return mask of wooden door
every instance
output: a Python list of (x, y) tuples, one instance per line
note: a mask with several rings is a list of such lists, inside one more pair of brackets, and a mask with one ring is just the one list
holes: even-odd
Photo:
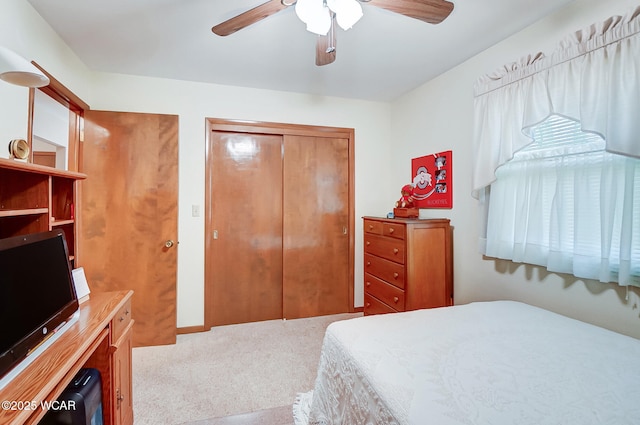
[(213, 131), (210, 139), (208, 161), (213, 165), (208, 166), (211, 191), (207, 201), (209, 211), (207, 262), (210, 268), (206, 308), (209, 326), (282, 318), (282, 137), (278, 135), (267, 135)]
[(283, 233), (284, 242), (283, 279), (284, 317), (290, 319), (346, 312), (350, 310), (349, 301), (349, 146), (349, 139), (290, 135), (284, 137), (284, 198)]
[(80, 225), (80, 242), (83, 252), (82, 263), (92, 292), (133, 289), (132, 316), (136, 323), (133, 332), (133, 346), (170, 344), (176, 342), (177, 219), (178, 189), (178, 116), (98, 111), (86, 111), (82, 171), (88, 175), (82, 186), (82, 221)]

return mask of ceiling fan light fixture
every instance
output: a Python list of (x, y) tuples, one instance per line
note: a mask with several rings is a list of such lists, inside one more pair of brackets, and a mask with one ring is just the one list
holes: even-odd
[(322, 0), (298, 0), (295, 5), (295, 10), (299, 19), (306, 24), (307, 30), (318, 35), (326, 35), (329, 31), (332, 19), (330, 10), (324, 3)]
[(351, 28), (362, 18), (363, 14), (362, 7), (357, 0), (327, 0), (326, 2), (328, 7), (336, 14), (336, 20), (339, 26), (345, 31)]

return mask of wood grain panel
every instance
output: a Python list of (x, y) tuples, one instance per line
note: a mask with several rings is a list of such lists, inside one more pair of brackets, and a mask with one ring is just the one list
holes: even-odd
[(376, 255), (403, 265), (405, 261), (405, 245), (403, 241), (375, 235), (365, 234), (364, 243), (364, 249), (366, 253), (370, 253)]
[(210, 247), (207, 260), (211, 268), (208, 282), (207, 309), (210, 313), (209, 326), (282, 318), (282, 137), (278, 135), (268, 135), (216, 132), (212, 132), (210, 142), (209, 167), (211, 193), (208, 209), (211, 213), (208, 229), (209, 234)]
[(400, 288), (405, 288), (405, 269), (404, 265), (400, 264), (369, 254), (364, 253), (364, 271), (377, 276), (394, 285)]
[(285, 135), (284, 140), (284, 194), (283, 239), (284, 247), (283, 270), (284, 318), (297, 318), (349, 312), (349, 238), (348, 234), (349, 218), (349, 171), (348, 139)]
[(365, 292), (375, 297), (386, 304), (399, 311), (404, 311), (405, 307), (405, 292), (401, 289), (384, 281), (372, 275), (365, 273), (364, 279), (365, 283)]
[(407, 309), (439, 307), (451, 304), (450, 283), (452, 279), (448, 276), (449, 254), (449, 228), (442, 226), (415, 228), (409, 231), (409, 236), (413, 245), (411, 253), (412, 257), (407, 263), (410, 275), (423, 277), (419, 290), (411, 287), (414, 282), (418, 284), (418, 280), (408, 281), (406, 304)]
[(419, 1), (411, 0), (371, 0), (366, 3), (372, 5), (397, 13), (432, 24), (438, 24), (448, 17), (454, 8), (454, 4), (448, 1), (442, 0), (423, 0)]
[(377, 314), (394, 313), (398, 312), (382, 302), (371, 295), (367, 293), (364, 294), (365, 311), (369, 314)]
[(0, 168), (0, 201), (0, 210), (25, 209), (30, 208), (34, 209), (39, 208), (48, 208), (48, 176), (43, 174), (31, 174), (9, 169)]
[(383, 225), (380, 221), (366, 220), (365, 218), (364, 223), (364, 230), (366, 233), (379, 234), (383, 234)]
[[(132, 313), (136, 323), (133, 335), (133, 346), (155, 345), (175, 343), (176, 333), (177, 216), (178, 184), (178, 117), (169, 115), (128, 113), (99, 111), (87, 111), (85, 115), (85, 141), (83, 145), (83, 171), (89, 176), (82, 186), (82, 216), (80, 244), (84, 253), (82, 264), (92, 291), (133, 289)], [(169, 239), (175, 243), (171, 248), (164, 247)]]
[(222, 36), (227, 36), (270, 16), (287, 7), (279, 0), (270, 0), (247, 11), (225, 21), (213, 27), (212, 30), (215, 34)]

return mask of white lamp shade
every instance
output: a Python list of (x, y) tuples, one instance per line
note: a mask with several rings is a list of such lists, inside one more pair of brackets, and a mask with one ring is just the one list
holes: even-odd
[(16, 53), (4, 47), (0, 46), (0, 79), (16, 85), (28, 87), (41, 87), (49, 84), (49, 78), (46, 76), (32, 64)]
[(336, 15), (336, 20), (338, 24), (343, 30), (347, 30), (357, 23), (363, 15), (362, 7), (357, 0), (327, 0), (327, 5)]
[(331, 25), (331, 17), (330, 10), (324, 5), (322, 0), (299, 0), (296, 2), (295, 9), (296, 13), (300, 20), (306, 24), (307, 30), (319, 35), (326, 35), (330, 29)]

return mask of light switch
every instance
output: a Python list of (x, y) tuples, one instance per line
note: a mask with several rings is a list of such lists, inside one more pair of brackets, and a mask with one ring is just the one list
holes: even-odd
[(192, 217), (200, 217), (200, 205), (192, 205)]

